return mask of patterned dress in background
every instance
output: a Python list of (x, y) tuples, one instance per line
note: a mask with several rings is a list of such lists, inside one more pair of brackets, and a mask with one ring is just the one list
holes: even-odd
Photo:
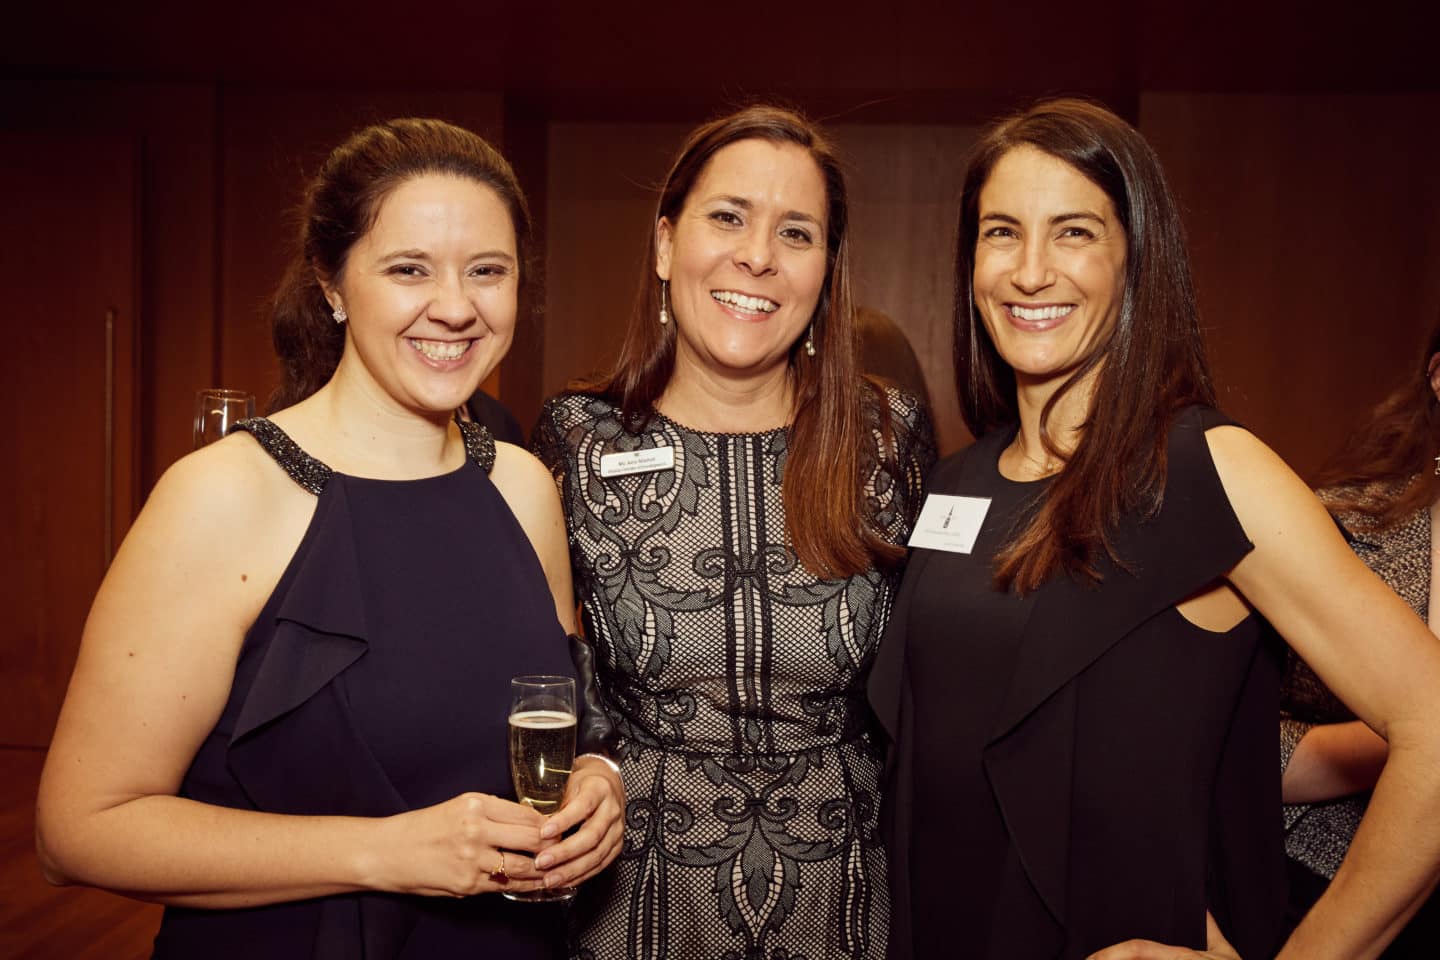
[[(1358, 511), (1345, 511), (1335, 514), (1357, 556), (1408, 604), (1423, 621), (1428, 615), (1431, 570), (1430, 553), (1431, 538), (1429, 510), (1421, 509), (1386, 529), (1379, 529), (1376, 519)], [(1332, 880), (1368, 807), (1369, 792), (1314, 803), (1285, 805), (1286, 855), (1327, 880)], [(1281, 691), (1281, 764), (1283, 773), (1300, 741), (1315, 725), (1348, 722), (1357, 718), (1293, 650), (1289, 650)], [(1359, 491), (1364, 500), (1378, 506), (1403, 494), (1406, 484), (1376, 484)], [(1329, 507), (1342, 496), (1355, 496), (1356, 488), (1317, 491)]]
[[(572, 916), (572, 956), (602, 960), (807, 960), (884, 957), (889, 914), (885, 858), (876, 830), (882, 755), (865, 694), (865, 675), (889, 613), (898, 572), (870, 570), (844, 580), (820, 579), (800, 565), (787, 543), (781, 488), (787, 453), (787, 431), (723, 435), (693, 431), (657, 414), (639, 434), (626, 432), (610, 402), (574, 393), (548, 402), (532, 442), (556, 476), (565, 508), (577, 588), (606, 706), (619, 728), (627, 804), (625, 848), (611, 871), (583, 886)], [(889, 540), (904, 543), (918, 507), (922, 480), (935, 456), (928, 419), (913, 398), (890, 391), (893, 456), (882, 457), (879, 400), (866, 405), (874, 439), (865, 451), (867, 491)], [(602, 457), (659, 446), (673, 450), (673, 468), (602, 478)]]
[[(1317, 491), (1343, 528), (1354, 553), (1424, 621), (1428, 618), (1431, 582), (1431, 510), (1423, 507), (1383, 529), (1375, 517), (1360, 511), (1337, 510), (1335, 504), (1354, 497), (1377, 508), (1401, 496), (1411, 481), (1397, 483), (1377, 481), (1362, 488), (1334, 488)], [(1369, 791), (1317, 803), (1285, 805), (1284, 812), (1286, 854), (1299, 869), (1292, 868), (1290, 888), (1291, 921), (1297, 923), (1333, 878), (1369, 805)], [(1356, 718), (1303, 660), (1291, 649), (1280, 691), (1280, 736), (1282, 772), (1289, 763), (1298, 743), (1314, 726), (1351, 721)], [(1440, 893), (1432, 893), (1382, 956), (1382, 960), (1433, 960), (1440, 955)]]

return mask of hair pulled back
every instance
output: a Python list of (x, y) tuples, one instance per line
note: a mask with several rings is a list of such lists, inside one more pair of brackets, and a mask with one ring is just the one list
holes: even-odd
[(391, 120), (361, 129), (332, 151), (303, 194), (297, 250), (274, 297), (272, 311), (272, 339), (281, 364), (281, 383), (268, 402), (271, 411), (287, 407), (308, 397), (329, 381), (338, 365), (345, 345), (345, 325), (335, 322), (319, 281), (339, 281), (352, 246), (373, 226), (382, 202), (395, 188), (416, 177), (437, 173), (464, 178), (493, 189), (509, 212), (516, 237), (521, 283), (526, 281), (531, 225), (529, 210), (514, 173), (502, 155), (477, 134), (438, 119), (404, 118)]
[(1178, 412), (1191, 403), (1215, 404), (1180, 216), (1155, 152), (1136, 129), (1103, 106), (1077, 98), (1045, 101), (999, 122), (976, 145), (963, 180), (957, 247), (955, 368), (964, 420), (975, 437), (1019, 419), (1014, 372), (998, 353), (977, 311), (973, 287), (981, 192), (997, 162), (1012, 149), (1029, 146), (1064, 161), (1106, 193), (1125, 231), (1124, 292), (1114, 326), (1042, 409), (1040, 436), (1050, 454), (1064, 459), (1047, 432), (1048, 419), (1059, 399), (1089, 374), (1099, 369), (1081, 439), (1025, 526), (997, 556), (996, 584), (1029, 592), (1059, 571), (1099, 579), (1098, 560), (1102, 554), (1123, 566), (1110, 543), (1110, 534), (1127, 514), (1155, 515), (1163, 499), (1169, 426)]

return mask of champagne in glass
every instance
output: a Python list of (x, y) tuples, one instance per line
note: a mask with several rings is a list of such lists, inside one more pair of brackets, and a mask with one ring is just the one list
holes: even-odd
[[(575, 753), (576, 719), (573, 678), (558, 676), (523, 676), (512, 679), (509, 724), (509, 754), (512, 776), (518, 800), (547, 815), (557, 810), (563, 797)], [(574, 897), (575, 888), (555, 888), (528, 893), (505, 892), (506, 898), (523, 901), (563, 901)]]
[(255, 399), (252, 394), (244, 391), (218, 388), (197, 391), (195, 403), (193, 445), (197, 449), (226, 435), (238, 421), (254, 416)]
[(554, 812), (562, 799), (570, 765), (573, 761), (576, 726), (575, 715), (551, 710), (538, 709), (512, 714), (509, 720), (510, 752), (513, 779), (516, 791), (522, 802), (547, 815)]

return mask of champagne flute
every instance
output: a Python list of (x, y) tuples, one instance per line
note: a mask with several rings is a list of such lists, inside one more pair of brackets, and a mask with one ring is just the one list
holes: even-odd
[(230, 432), (236, 422), (254, 416), (255, 399), (253, 395), (244, 391), (219, 388), (209, 388), (197, 392), (195, 401), (193, 447), (197, 449), (224, 436)]
[[(509, 754), (512, 777), (519, 801), (546, 815), (557, 810), (563, 797), (575, 754), (576, 722), (574, 679), (560, 676), (521, 676), (511, 680), (511, 705), (509, 717)], [(566, 887), (528, 892), (503, 892), (511, 900), (533, 902), (567, 901), (575, 895), (575, 887)]]

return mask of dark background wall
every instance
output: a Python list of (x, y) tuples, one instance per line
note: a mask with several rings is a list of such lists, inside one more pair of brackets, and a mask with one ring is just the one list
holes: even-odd
[(781, 97), (828, 121), (852, 166), (858, 299), (895, 317), (919, 352), (946, 449), (964, 444), (948, 362), (954, 206), (964, 151), (986, 121), (1043, 94), (1078, 93), (1100, 98), (1136, 123), (1160, 152), (1185, 211), (1214, 365), (1226, 407), (1308, 474), (1410, 364), (1423, 332), (1440, 314), (1440, 93), (1430, 48), (1436, 17), (1419, 4), (1329, 7), (1313, 4), (917, 4), (731, 6), (429, 3), (291, 7), (265, 2), (227, 13), (62, 2), (12, 10), (0, 35), (0, 132), (7, 164), (0, 195), (10, 212), (0, 243), (14, 335), (0, 367), (9, 417), (3, 443), (10, 463), (0, 493), (7, 550), (0, 606), (11, 614), (0, 640), (0, 703), (0, 743), (46, 743), (84, 615), (107, 556), (160, 473), (189, 449), (193, 391), (218, 384), (266, 395), (276, 380), (263, 306), (287, 258), (298, 188), (328, 148), (359, 124), (400, 114), (436, 115), (473, 128), (503, 147), (521, 175), (536, 211), (546, 283), (514, 348), (490, 385), (527, 425), (547, 393), (610, 360), (631, 307), (656, 183), (686, 128), (750, 97)]

